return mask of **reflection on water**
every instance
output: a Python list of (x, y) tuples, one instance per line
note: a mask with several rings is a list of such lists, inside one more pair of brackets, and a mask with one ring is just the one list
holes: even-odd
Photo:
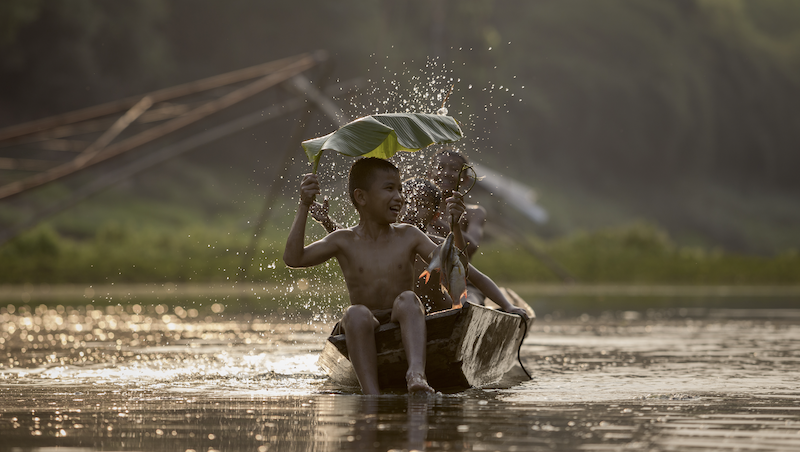
[(535, 379), (509, 388), (483, 388), (421, 400), (395, 395), (365, 398), (349, 388), (332, 388), (315, 364), (330, 325), (304, 321), (200, 314), (196, 312), (120, 308), (0, 308), (0, 450), (142, 450), (184, 451), (235, 450), (271, 451), (400, 450), (615, 450), (625, 448), (653, 450), (800, 450), (800, 328), (795, 320), (774, 316), (748, 320), (740, 314), (699, 318), (622, 312), (598, 316), (539, 320), (523, 346), (522, 359)]

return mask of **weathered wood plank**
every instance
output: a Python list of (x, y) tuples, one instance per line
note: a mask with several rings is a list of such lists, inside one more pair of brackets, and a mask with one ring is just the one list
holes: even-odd
[(456, 355), (455, 360), (462, 362), (461, 369), (471, 386), (482, 386), (499, 381), (502, 377), (511, 367), (516, 359), (516, 349), (522, 339), (521, 317), (499, 311), (473, 305), (468, 313), (471, 317), (460, 325), (466, 329), (461, 335), (461, 343)]

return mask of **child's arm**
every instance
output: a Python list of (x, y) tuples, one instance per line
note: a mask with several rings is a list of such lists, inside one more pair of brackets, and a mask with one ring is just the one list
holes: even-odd
[[(414, 236), (416, 242), (414, 246), (414, 251), (422, 260), (427, 265), (429, 262), (431, 253), (437, 248), (437, 245), (428, 234), (424, 233), (415, 227), (410, 227), (409, 229)], [(444, 239), (437, 237), (438, 241), (443, 241)]]
[(304, 246), (306, 222), (311, 204), (314, 202), (314, 197), (320, 193), (319, 183), (316, 174), (306, 174), (303, 178), (300, 191), (300, 200), (297, 213), (288, 236), (283, 257), (285, 264), (290, 267), (300, 268), (317, 265), (334, 256), (337, 248), (334, 240), (330, 240), (328, 236), (307, 246)]
[(467, 210), (466, 216), (468, 221), (468, 225), (467, 230), (463, 231), (464, 239), (467, 245), (465, 251), (470, 258), (476, 252), (483, 237), (486, 218), (486, 210), (480, 206), (473, 206)]
[(329, 215), (329, 203), (327, 198), (321, 203), (314, 201), (310, 207), (310, 213), (313, 219), (323, 226), (326, 231), (330, 233), (341, 228), (341, 226), (334, 221)]
[(528, 317), (526, 311), (520, 308), (516, 307), (508, 301), (499, 288), (489, 277), (479, 271), (470, 264), (468, 274), (468, 280), (485, 295), (500, 306), (506, 313), (519, 314), (527, 321)]

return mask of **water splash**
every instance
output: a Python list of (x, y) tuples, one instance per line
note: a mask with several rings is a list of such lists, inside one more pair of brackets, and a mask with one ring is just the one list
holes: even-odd
[[(464, 151), (475, 161), (482, 161), (482, 154), (487, 150), (491, 156), (495, 148), (490, 135), (499, 128), (502, 116), (512, 114), (509, 105), (511, 98), (522, 101), (511, 88), (513, 80), (505, 80), (496, 67), (480, 71), (486, 79), (462, 80), (467, 61), (476, 61), (462, 57), (473, 49), (452, 49), (453, 59), (428, 58), (423, 61), (400, 59), (395, 61), (388, 55), (371, 55), (371, 65), (366, 71), (367, 79), (366, 86), (350, 98), (344, 110), (352, 119), (372, 114), (395, 112), (416, 112), (450, 114), (458, 121), (466, 136), (454, 145)], [(358, 219), (347, 195), (346, 181), (352, 159), (328, 152), (319, 174), (323, 195), (329, 198), (331, 216), (342, 226), (351, 226), (357, 223)], [(414, 153), (400, 152), (391, 159), (400, 169), (402, 178), (428, 176), (430, 158), (442, 146), (432, 146), (427, 149)], [(328, 263), (313, 270), (289, 270), (290, 281), (306, 277), (311, 288), (341, 280), (341, 273), (335, 263)], [(347, 300), (340, 295), (320, 302), (318, 297), (308, 308), (325, 310), (331, 306), (346, 304)], [(309, 227), (309, 239), (320, 239), (324, 233), (321, 228)], [(284, 191), (292, 198), (298, 184), (291, 182)], [(282, 205), (279, 209), (293, 216), (294, 207), (292, 203)], [(295, 295), (296, 291), (293, 285), (287, 283), (285, 295)], [(331, 128), (326, 119), (319, 119), (323, 131)]]
[(148, 315), (139, 304), (126, 309), (108, 308), (38, 308), (32, 312), (23, 308), (11, 313), (4, 309), (0, 331), (0, 345), (10, 358), (0, 363), (0, 380), (5, 384), (54, 387), (107, 386), (124, 389), (203, 392), (207, 394), (254, 392), (263, 395), (316, 391), (325, 377), (315, 364), (327, 330), (322, 317), (312, 324), (263, 321), (258, 318), (221, 318), (224, 307), (217, 303), (205, 317), (196, 310), (175, 306), (170, 314), (166, 305), (148, 306)]

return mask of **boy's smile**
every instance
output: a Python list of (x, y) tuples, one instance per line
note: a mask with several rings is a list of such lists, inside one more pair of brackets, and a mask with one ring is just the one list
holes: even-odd
[(365, 206), (375, 217), (385, 220), (389, 223), (396, 223), (404, 203), (404, 199), (401, 192), (402, 189), (399, 174), (387, 171), (380, 171), (375, 174), (374, 179), (367, 193), (367, 202)]
[(396, 219), (399, 214), (402, 207), (402, 203), (398, 205), (391, 205), (389, 209), (393, 214), (394, 218)]

